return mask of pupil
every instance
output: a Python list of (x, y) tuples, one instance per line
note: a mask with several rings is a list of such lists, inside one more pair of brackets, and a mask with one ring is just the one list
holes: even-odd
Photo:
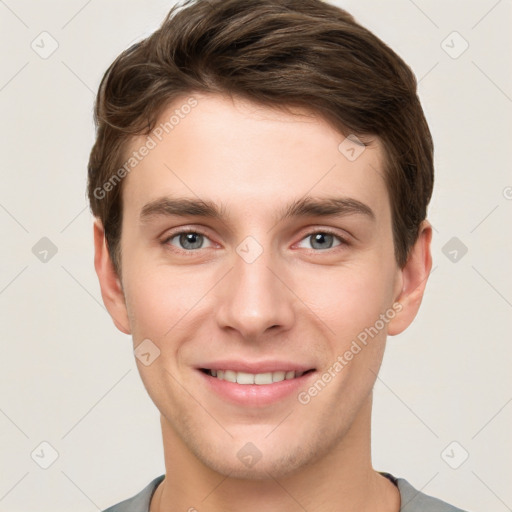
[(182, 246), (183, 246), (188, 249), (192, 249), (199, 248), (201, 244), (200, 239), (200, 235), (196, 233), (188, 233), (181, 235), (181, 240)]
[[(325, 233), (316, 233), (318, 234), (314, 235), (314, 240), (312, 246), (315, 248), (325, 249), (326, 247), (325, 243), (329, 241), (329, 237), (333, 238), (332, 237), (332, 235)], [(316, 244), (319, 243), (320, 245), (319, 247), (315, 247), (315, 243)], [(331, 244), (327, 243), (327, 248), (329, 248)]]

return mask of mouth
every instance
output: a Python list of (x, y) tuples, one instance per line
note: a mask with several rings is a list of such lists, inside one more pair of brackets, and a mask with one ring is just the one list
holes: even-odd
[(315, 368), (298, 368), (294, 369), (288, 368), (279, 369), (278, 365), (261, 365), (266, 367), (254, 369), (258, 373), (246, 371), (251, 368), (243, 368), (245, 371), (232, 369), (227, 365), (222, 369), (224, 365), (219, 365), (215, 368), (197, 368), (199, 374), (202, 378), (206, 391), (220, 399), (240, 407), (261, 408), (279, 404), (285, 400), (296, 400), (300, 389), (308, 386), (317, 373)]
[(255, 373), (251, 373), (226, 369), (220, 370), (201, 368), (200, 370), (206, 374), (217, 379), (242, 385), (269, 385), (275, 383), (299, 378), (316, 370), (312, 369), (301, 371), (290, 370), (292, 371), (280, 370), (271, 372)]

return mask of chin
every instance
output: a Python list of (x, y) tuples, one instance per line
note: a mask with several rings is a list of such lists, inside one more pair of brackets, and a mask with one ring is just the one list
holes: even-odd
[(293, 455), (279, 458), (279, 455), (274, 454), (273, 458), (264, 460), (264, 456), (251, 467), (246, 466), (240, 461), (236, 455), (227, 459), (202, 459), (204, 464), (214, 471), (224, 476), (228, 476), (233, 479), (256, 481), (267, 480), (273, 477), (277, 479), (287, 477), (292, 475), (306, 465), (307, 461), (302, 458), (301, 454), (294, 453)]
[[(189, 443), (189, 448), (200, 462), (211, 470), (224, 476), (236, 479), (253, 481), (284, 478), (292, 475), (305, 467), (314, 463), (329, 447), (318, 446), (312, 441), (301, 443), (298, 439), (282, 438), (271, 440), (265, 440), (263, 435), (256, 438), (248, 437), (231, 439), (223, 443), (197, 442)], [(248, 439), (255, 439), (254, 443)]]

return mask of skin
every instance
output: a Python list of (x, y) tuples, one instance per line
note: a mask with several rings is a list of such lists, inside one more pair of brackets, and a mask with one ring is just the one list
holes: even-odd
[[(94, 222), (95, 264), (104, 303), (120, 331), (132, 335), (134, 348), (147, 338), (159, 348), (161, 354), (148, 367), (136, 359), (142, 381), (160, 413), (167, 476), (154, 493), (150, 512), (182, 510), (221, 511), (399, 511), (400, 497), (396, 486), (372, 468), (370, 437), (372, 390), (383, 356), (387, 335), (399, 334), (412, 322), (419, 308), (431, 266), (431, 225), (424, 220), (405, 267), (400, 269), (395, 261), (389, 198), (382, 176), (384, 149), (376, 137), (352, 163), (337, 148), (345, 137), (320, 117), (304, 111), (283, 112), (239, 99), (210, 94), (193, 94), (199, 103), (127, 176), (123, 184), (122, 275), (116, 275), (107, 251), (101, 221)], [(347, 350), (357, 335), (398, 302), (402, 309), (307, 405), (299, 403), (296, 392), (268, 406), (240, 406), (228, 402), (206, 387), (196, 365), (225, 358), (253, 361), (278, 359), (304, 364), (316, 369), (315, 380)], [(353, 198), (372, 208), (376, 219), (360, 213), (336, 217), (305, 217), (277, 220), (283, 206), (306, 195), (322, 198), (330, 196)], [(143, 205), (165, 196), (209, 200), (225, 206), (226, 218), (219, 219), (159, 215), (141, 221)], [(252, 264), (244, 260), (235, 249), (249, 235), (258, 241), (263, 252)], [(175, 235), (185, 226), (205, 235), (201, 248), (191, 249)], [(241, 463), (236, 453), (250, 441), (262, 455), (251, 468)], [(310, 235), (328, 230), (336, 235), (318, 247)], [(161, 117), (166, 120), (180, 102), (175, 102)], [(132, 141), (130, 151), (139, 148), (145, 137)]]

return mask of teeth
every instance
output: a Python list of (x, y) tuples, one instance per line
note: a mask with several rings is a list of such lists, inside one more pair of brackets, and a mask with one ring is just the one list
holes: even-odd
[(274, 382), (279, 382), (284, 380), (288, 380), (302, 376), (304, 372), (286, 371), (267, 372), (265, 373), (253, 374), (245, 372), (237, 372), (230, 370), (209, 370), (210, 375), (219, 379), (244, 385), (249, 384), (264, 385), (271, 384)]
[(285, 376), (286, 372), (282, 371), (276, 371), (278, 372), (274, 372), (270, 375), (272, 375), (272, 382), (279, 382), (285, 380)]
[(272, 377), (272, 373), (268, 372), (270, 373), (265, 373), (255, 374), (254, 379), (254, 383), (260, 385), (270, 384), (273, 382)]
[(256, 375), (248, 373), (242, 372), (238, 372), (236, 378), (236, 382), (239, 384), (254, 384), (255, 376)]
[(236, 378), (236, 372), (229, 370), (225, 370), (224, 373), (224, 377), (223, 375), (224, 380), (234, 383), (236, 383), (237, 379)]

